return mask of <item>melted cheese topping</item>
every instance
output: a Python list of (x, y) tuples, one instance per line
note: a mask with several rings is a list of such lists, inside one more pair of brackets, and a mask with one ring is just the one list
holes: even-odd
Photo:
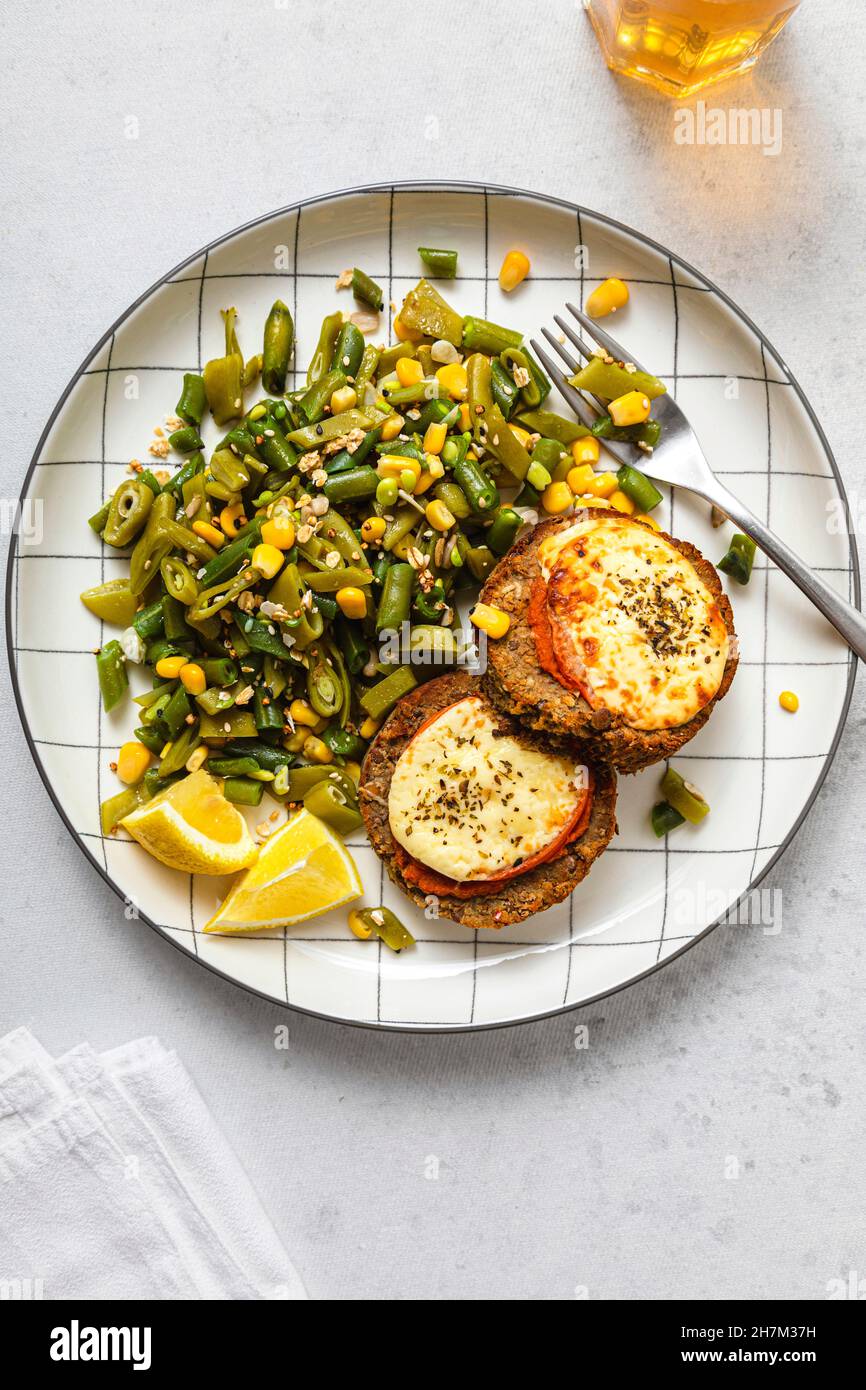
[(497, 737), (494, 717), (481, 697), (471, 696), (446, 709), (412, 739), (396, 763), (389, 795), (389, 822), (394, 837), (415, 859), (448, 878), (462, 882), (496, 877), (549, 846), (567, 828), (582, 800), (588, 771), (566, 756), (541, 752), (508, 735)]
[(715, 600), (685, 557), (664, 538), (625, 517), (600, 514), (548, 537), (539, 548), (539, 562), (548, 587), (548, 606), (557, 658), (564, 671), (578, 680), (590, 703), (618, 714), (633, 728), (649, 730), (675, 727), (690, 721), (713, 697), (721, 684), (730, 645), (726, 626)]

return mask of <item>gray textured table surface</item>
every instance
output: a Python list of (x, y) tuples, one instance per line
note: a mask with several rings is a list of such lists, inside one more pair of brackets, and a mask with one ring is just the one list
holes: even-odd
[[(826, 1298), (827, 1280), (866, 1270), (863, 1162), (863, 686), (861, 680), (835, 765), (807, 823), (771, 878), (785, 896), (781, 933), (723, 928), (657, 975), (594, 1007), (538, 1025), (475, 1036), (407, 1037), (351, 1030), (280, 1012), (209, 974), (124, 914), (66, 834), (30, 762), (7, 683), (1, 710), (5, 791), (0, 1030), (25, 1022), (58, 1051), (86, 1037), (105, 1047), (151, 1031), (178, 1049), (239, 1153), (314, 1296), (340, 1298), (574, 1298), (769, 1297)], [(782, 110), (783, 150), (676, 145), (672, 103), (606, 72), (584, 15), (566, 0), (539, 7), (503, 0), (493, 8), (441, 0), (432, 27), (427, 9), (388, 1), (367, 6), (359, 43), (356, 6), (300, 0), (158, 0), (10, 8), (4, 14), (2, 229), (5, 274), (2, 496), (15, 497), (44, 420), (75, 367), (122, 309), (171, 265), (226, 229), (299, 197), (374, 179), (453, 176), (515, 183), (572, 198), (637, 226), (703, 269), (755, 318), (807, 389), (856, 501), (862, 452), (864, 106), (859, 61), (843, 0), (807, 3), (751, 79), (707, 92), (708, 104)], [(274, 1027), (289, 1019), (290, 1050), (274, 1050)], [(589, 1024), (589, 1048), (574, 1050), (575, 1023)]]

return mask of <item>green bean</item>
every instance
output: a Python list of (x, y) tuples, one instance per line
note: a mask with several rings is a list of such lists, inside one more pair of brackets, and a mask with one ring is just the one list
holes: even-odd
[(535, 433), (556, 441), (567, 447), (576, 440), (588, 436), (591, 432), (588, 428), (577, 422), (546, 410), (528, 410), (518, 414), (515, 421), (531, 433)]
[(257, 686), (254, 693), (253, 710), (257, 729), (261, 733), (272, 731), (282, 731), (284, 722), (280, 708), (265, 691), (262, 686)]
[(135, 479), (127, 479), (120, 484), (112, 497), (102, 538), (109, 545), (118, 548), (128, 546), (145, 526), (155, 498), (149, 488)]
[(128, 688), (128, 679), (123, 651), (117, 639), (112, 639), (99, 650), (96, 655), (97, 676), (104, 709), (108, 713), (121, 701)]
[(371, 344), (367, 344), (364, 349), (359, 368), (355, 374), (355, 381), (354, 385), (356, 392), (359, 406), (364, 407), (367, 386), (372, 382), (376, 374), (382, 350)]
[(377, 473), (369, 465), (363, 464), (329, 477), (321, 490), (332, 504), (339, 505), (343, 503), (362, 500), (375, 495), (379, 480)]
[(130, 587), (133, 594), (140, 595), (155, 576), (162, 558), (172, 550), (173, 542), (167, 530), (169, 522), (173, 522), (176, 501), (171, 494), (160, 494), (153, 502), (145, 527), (136, 544), (130, 559)]
[[(268, 593), (269, 601), (282, 606), (291, 616), (291, 634), (294, 639), (294, 649), (304, 650), (321, 635), (324, 629), (324, 620), (322, 614), (314, 608), (305, 606), (302, 600), (301, 578), (296, 564), (288, 560), (284, 565)], [(285, 658), (287, 652), (284, 646), (281, 656)]]
[(170, 738), (174, 739), (183, 728), (189, 716), (193, 713), (187, 694), (183, 686), (178, 683), (161, 714), (161, 719), (167, 730)]
[(366, 664), (369, 657), (369, 648), (360, 628), (357, 624), (346, 619), (343, 615), (339, 614), (336, 620), (336, 633), (338, 643), (348, 670), (353, 675), (357, 675)]
[(258, 764), (252, 757), (244, 756), (237, 757), (209, 757), (206, 766), (208, 772), (215, 776), (253, 776), (255, 780), (261, 780), (257, 775), (261, 770)]
[(414, 507), (406, 506), (398, 509), (393, 515), (393, 519), (387, 523), (385, 533), (381, 541), (382, 549), (390, 553), (401, 541), (405, 539), (417, 524), (419, 515)]
[(238, 679), (238, 669), (236, 663), (227, 657), (205, 659), (201, 663), (209, 686), (214, 685), (223, 687), (233, 685)]
[(349, 760), (361, 761), (365, 753), (367, 745), (365, 740), (341, 727), (332, 726), (322, 732), (319, 736), (326, 745), (336, 756)]
[(233, 576), (228, 576), (220, 582), (201, 589), (189, 610), (190, 618), (196, 622), (216, 615), (229, 604), (235, 602), (241, 593), (255, 585), (260, 577), (258, 572), (250, 566)]
[(456, 407), (450, 399), (436, 397), (426, 402), (421, 409), (418, 419), (414, 423), (414, 428), (419, 436), (423, 436), (428, 426), (432, 423), (440, 423), (454, 411), (456, 419)]
[(235, 804), (254, 807), (260, 804), (264, 790), (264, 784), (260, 781), (242, 777), (227, 777), (223, 783), (223, 793), (227, 800)]
[(192, 570), (185, 562), (176, 556), (166, 556), (160, 564), (160, 572), (168, 594), (187, 607), (194, 603), (198, 595), (198, 583)]
[(327, 372), (305, 392), (297, 403), (302, 416), (308, 426), (317, 424), (324, 416), (333, 393), (347, 384), (347, 376), (342, 367), (334, 367)]
[(749, 537), (741, 533), (735, 533), (732, 537), (729, 548), (716, 567), (726, 573), (741, 585), (747, 584), (750, 580), (756, 549), (756, 543)]
[(617, 426), (607, 414), (598, 417), (592, 427), (592, 434), (598, 438), (644, 445), (652, 449), (657, 445), (662, 433), (661, 421), (651, 418), (635, 425)]
[(363, 440), (351, 454), (348, 449), (343, 449), (331, 457), (324, 465), (325, 471), (330, 475), (347, 471), (358, 466), (367, 458), (371, 451), (381, 438), (381, 427), (376, 427), (366, 433)]
[(320, 655), (307, 673), (306, 690), (309, 703), (319, 716), (328, 719), (333, 718), (342, 708), (343, 694), (339, 680), (332, 664)]
[(453, 250), (423, 247), (418, 247), (418, 254), (428, 272), (436, 278), (455, 279), (457, 272), (458, 252)]
[(138, 612), (132, 621), (133, 628), (144, 641), (150, 640), (163, 632), (163, 612), (161, 600), (156, 601)]
[(261, 621), (247, 614), (236, 612), (234, 616), (234, 622), (252, 650), (277, 657), (281, 659), (287, 655), (287, 649), (279, 634), (279, 624)]
[(194, 478), (203, 472), (205, 463), (204, 457), (199, 449), (189, 455), (185, 462), (167, 481), (159, 491), (170, 493), (179, 499), (183, 497), (185, 506), (189, 501), (192, 494), (185, 496), (185, 491)]
[(172, 594), (166, 593), (161, 600), (163, 609), (165, 638), (168, 642), (183, 645), (191, 639), (191, 634), (186, 625), (184, 607)]
[(497, 357), (507, 349), (520, 347), (522, 340), (522, 334), (478, 317), (471, 315), (465, 317), (463, 324), (463, 336), (462, 343), (464, 351), (468, 353), (481, 353)]
[(197, 722), (187, 726), (171, 741), (171, 745), (161, 760), (158, 769), (159, 779), (164, 779), (184, 769), (187, 760), (199, 745), (201, 740)]
[(326, 595), (321, 593), (314, 593), (313, 598), (314, 605), (322, 614), (326, 621), (333, 621), (336, 617), (339, 611), (339, 607), (335, 599), (330, 598)]
[(365, 926), (375, 933), (395, 954), (415, 943), (415, 939), (399, 918), (388, 908), (381, 906), (376, 908), (366, 908), (358, 910), (357, 915)]
[(147, 788), (141, 782), (134, 787), (130, 787), (103, 801), (100, 808), (101, 829), (104, 836), (110, 836), (124, 819), (150, 798)]
[(660, 838), (684, 823), (685, 817), (665, 800), (654, 804), (651, 813), (651, 825), (656, 836)]
[(416, 349), (414, 344), (407, 342), (402, 342), (381, 351), (378, 364), (377, 381), (381, 381), (393, 372), (399, 360), (416, 357)]
[(239, 494), (250, 484), (250, 473), (244, 466), (240, 458), (229, 448), (216, 449), (211, 455), (209, 471), (212, 478), (221, 483), (227, 488), (230, 494)]
[(178, 452), (186, 454), (199, 450), (203, 447), (203, 442), (196, 426), (192, 425), (186, 425), (168, 434), (169, 445)]
[(352, 781), (342, 770), (332, 765), (316, 765), (292, 767), (288, 775), (288, 800), (300, 803), (311, 788), (319, 784), (329, 782), (342, 790), (348, 799), (357, 794)]
[(275, 422), (271, 421), (262, 432), (261, 442), (258, 446), (263, 458), (269, 469), (279, 473), (284, 473), (293, 469), (299, 455), (282, 430), (278, 428)]
[(81, 600), (88, 609), (103, 621), (126, 628), (134, 621), (137, 609), (137, 598), (130, 590), (128, 580), (121, 578), (117, 578), (83, 591), (80, 596)]
[(141, 695), (133, 697), (133, 702), (144, 711), (151, 709), (161, 701), (165, 695), (169, 697), (174, 687), (174, 681), (162, 681), (159, 677), (155, 677), (155, 683), (151, 690), (145, 692)]
[(697, 787), (687, 781), (672, 767), (668, 767), (662, 779), (661, 790), (666, 801), (685, 819), (691, 823), (696, 824), (703, 820), (709, 812), (709, 805)]
[(306, 378), (308, 388), (316, 383), (328, 369), (332, 360), (337, 339), (343, 323), (343, 314), (338, 311), (325, 317), (321, 326), (319, 338), (316, 349), (311, 359)]
[(102, 505), (88, 520), (88, 525), (96, 534), (101, 536), (107, 522), (111, 506), (111, 498), (108, 498)]
[(153, 754), (159, 754), (165, 742), (157, 730), (144, 726), (134, 729), (134, 737)]
[(403, 622), (408, 621), (410, 611), (415, 572), (410, 564), (399, 562), (390, 567), (385, 576), (376, 616), (376, 632), (399, 630)]
[(194, 645), (191, 633), (188, 639), (167, 639), (159, 638), (148, 644), (146, 648), (146, 660), (148, 665), (155, 667), (156, 663), (166, 658), (177, 656), (191, 657)]
[(498, 511), (485, 535), (485, 542), (496, 555), (503, 555), (509, 550), (523, 523), (523, 518), (511, 508), (505, 507)]
[(323, 780), (312, 786), (304, 796), (303, 803), (306, 810), (322, 820), (339, 834), (345, 835), (351, 833), (364, 822), (357, 805), (352, 804), (341, 789), (331, 781)]
[(472, 513), (472, 509), (461, 487), (456, 482), (442, 481), (434, 485), (432, 490), (435, 497), (444, 503), (458, 521), (467, 519)]
[(253, 548), (260, 541), (262, 520), (255, 517), (241, 530), (233, 541), (219, 550), (215, 557), (204, 566), (204, 572), (200, 577), (200, 582), (204, 588), (214, 585), (229, 575), (234, 575), (239, 567), (247, 561)]
[(496, 563), (496, 557), (486, 544), (474, 547), (470, 547), (466, 558), (466, 562), (473, 577), (479, 582), (486, 580)]
[(315, 424), (307, 425), (291, 431), (288, 436), (289, 442), (306, 451), (317, 449), (323, 444), (341, 435), (348, 434), (355, 429), (368, 430), (378, 423), (374, 411), (353, 408), (322, 420)]
[(288, 684), (288, 680), (282, 662), (266, 653), (263, 660), (263, 678), (265, 683), (271, 691), (272, 695), (276, 699), (282, 695)]
[(176, 415), (190, 425), (197, 426), (201, 424), (207, 404), (207, 399), (204, 380), (202, 376), (196, 373), (185, 373), (183, 377), (183, 385), (181, 395), (176, 407)]
[(285, 390), (286, 378), (294, 343), (294, 325), (291, 313), (283, 301), (276, 299), (269, 313), (264, 328), (262, 375), (262, 383), (265, 390), (271, 395), (282, 395)]
[(427, 665), (432, 664), (436, 665), (449, 664), (457, 660), (458, 652), (457, 640), (451, 628), (428, 624), (418, 624), (412, 627), (409, 640), (409, 652), (413, 661)]
[(335, 549), (348, 564), (364, 565), (364, 555), (361, 549), (361, 542), (350, 524), (333, 506), (325, 517), (320, 533), (321, 538), (326, 541), (326, 549)]
[(244, 741), (235, 743), (227, 743), (222, 751), (225, 756), (254, 758), (260, 768), (275, 773), (281, 768), (288, 767), (291, 761), (291, 756), (282, 749), (273, 746), (259, 741)]
[(498, 360), (492, 360), (491, 365), (491, 387), (493, 399), (499, 407), (505, 419), (508, 420), (514, 409), (518, 398), (519, 392), (513, 378)]
[(632, 500), (641, 513), (648, 513), (662, 501), (662, 496), (651, 480), (638, 470), (629, 465), (622, 465), (617, 473), (617, 480), (621, 491)]
[(244, 360), (239, 348), (235, 329), (236, 309), (221, 310), (225, 326), (226, 351), (223, 357), (210, 360), (204, 367), (203, 377), (208, 406), (217, 424), (222, 424), (240, 415), (243, 409), (243, 390)]
[(491, 365), (488, 358), (477, 352), (467, 360), (468, 394), (470, 412), (473, 418), (475, 438), (516, 478), (521, 481), (526, 477), (530, 466), (529, 454), (509, 426), (492, 393)]
[(569, 381), (577, 389), (598, 397), (605, 401), (610, 401), (632, 391), (638, 391), (652, 400), (666, 393), (666, 386), (660, 379), (648, 373), (637, 371), (628, 371), (618, 363), (592, 356)]
[(461, 489), (472, 511), (477, 515), (491, 514), (499, 506), (499, 493), (495, 485), (475, 460), (465, 457), (453, 465), (453, 473), (454, 479)]
[(244, 708), (230, 708), (215, 716), (202, 713), (200, 717), (200, 732), (203, 740), (208, 741), (215, 739), (255, 739), (258, 733), (252, 712)]
[(363, 271), (356, 267), (353, 269), (351, 286), (353, 295), (357, 299), (378, 311), (382, 311), (384, 300), (382, 291), (379, 285), (374, 281)]
[(363, 588), (372, 582), (372, 572), (356, 566), (346, 566), (335, 569), (309, 570), (303, 574), (304, 583), (317, 594), (335, 593), (345, 587)]
[(409, 291), (400, 310), (399, 317), (404, 326), (410, 330), (435, 339), (444, 339), (459, 348), (463, 340), (464, 324), (463, 317), (449, 305), (445, 299), (427, 279), (421, 279), (417, 285)]
[(362, 361), (365, 348), (365, 344), (363, 336), (355, 324), (348, 320), (343, 325), (337, 338), (331, 363), (331, 369), (339, 371), (349, 378), (355, 378)]

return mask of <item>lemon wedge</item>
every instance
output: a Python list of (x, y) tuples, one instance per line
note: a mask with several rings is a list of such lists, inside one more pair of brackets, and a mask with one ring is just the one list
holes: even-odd
[(294, 924), (356, 899), (363, 891), (357, 868), (342, 842), (322, 820), (302, 809), (266, 842), (254, 864), (245, 872), (217, 912), (205, 926), (205, 932), (243, 932)]
[(121, 822), (130, 835), (154, 857), (167, 866), (187, 872), (208, 875), (221, 875), (235, 873), (254, 863), (258, 849), (240, 812), (223, 795), (220, 782), (202, 769), (192, 773), (134, 811)]

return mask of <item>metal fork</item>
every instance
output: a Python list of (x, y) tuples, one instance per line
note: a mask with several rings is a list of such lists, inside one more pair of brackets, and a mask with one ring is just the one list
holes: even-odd
[[(866, 617), (818, 576), (717, 478), (707, 461), (692, 427), (672, 397), (667, 393), (654, 401), (654, 415), (664, 427), (661, 442), (649, 455), (630, 443), (603, 440), (604, 447), (623, 463), (630, 464), (661, 481), (687, 489), (708, 500), (755, 541), (764, 553), (791, 579), (833, 625), (860, 659), (866, 661)], [(534, 338), (530, 344), (563, 396), (584, 425), (591, 427), (598, 414), (584, 395), (572, 387), (557, 364)], [(615, 359), (633, 363), (638, 370), (645, 370), (615, 339), (569, 302), (566, 309), (600, 348)], [(554, 321), (583, 358), (590, 359), (594, 353), (569, 321), (555, 314)], [(573, 375), (581, 366), (551, 332), (544, 328), (541, 334)]]

